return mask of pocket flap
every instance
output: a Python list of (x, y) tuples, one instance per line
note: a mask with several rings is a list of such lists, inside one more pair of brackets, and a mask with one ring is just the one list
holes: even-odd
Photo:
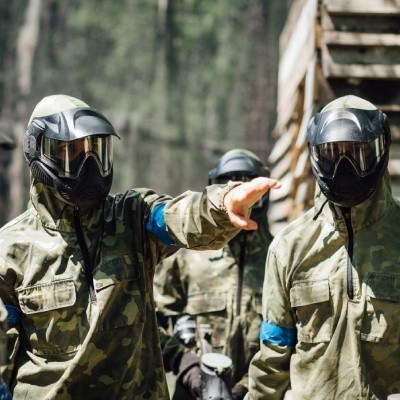
[(72, 280), (62, 280), (53, 282), (45, 283), (21, 289), (18, 290), (18, 295), (20, 307), (23, 313), (28, 314), (33, 314), (65, 307), (72, 306), (76, 300), (76, 293), (74, 284)]
[(194, 295), (190, 295), (188, 298), (188, 303), (186, 308), (186, 312), (192, 315), (220, 311), (226, 309), (227, 297), (227, 293), (225, 292), (223, 293), (198, 293)]
[(320, 281), (310, 281), (294, 282), (294, 286), (290, 290), (290, 300), (292, 307), (296, 307), (319, 303), (324, 302), (329, 300), (329, 283), (327, 279)]
[(134, 281), (139, 280), (141, 276), (138, 263), (133, 258), (128, 255), (123, 255), (106, 260), (102, 260), (100, 268), (96, 271), (95, 276), (95, 286), (96, 290), (102, 289), (119, 282), (123, 282)]

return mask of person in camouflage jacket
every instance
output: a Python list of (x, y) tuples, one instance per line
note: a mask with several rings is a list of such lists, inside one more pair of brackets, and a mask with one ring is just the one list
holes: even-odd
[(308, 399), (325, 400), (386, 399), (389, 394), (400, 392), (400, 242), (400, 205), (391, 195), (390, 179), (387, 169), (391, 139), (387, 116), (369, 102), (356, 96), (348, 95), (332, 101), (310, 121), (307, 134), (312, 169), (317, 181), (314, 206), (301, 217), (276, 234), (268, 252), (263, 297), (263, 322), (260, 333), (260, 350), (253, 359), (249, 371), (250, 391), (245, 399), (281, 399), (288, 395), (297, 400)]
[[(194, 352), (201, 354), (201, 335), (199, 328), (201, 324), (211, 324), (211, 337), (212, 351), (224, 354), (232, 359), (232, 371), (233, 397), (236, 400), (242, 399), (247, 391), (247, 373), (250, 361), (259, 348), (258, 336), (261, 323), (261, 307), (262, 285), (267, 251), (272, 239), (267, 218), (268, 200), (267, 195), (257, 206), (253, 207), (252, 218), (258, 222), (258, 230), (250, 232), (241, 232), (222, 249), (199, 252), (183, 249), (165, 260), (157, 267), (154, 282), (156, 303), (159, 314), (179, 322), (175, 325), (176, 335), (185, 345), (186, 337), (180, 337), (181, 332), (187, 332), (181, 322), (188, 314), (192, 316), (197, 326), (196, 335), (196, 343), (191, 343)], [(224, 154), (216, 165), (209, 173), (209, 183), (221, 183), (229, 181), (243, 181), (259, 176), (268, 176), (269, 172), (256, 155), (248, 150), (234, 149)], [(193, 394), (197, 392), (200, 380), (199, 360), (187, 353), (186, 349), (173, 344), (173, 340), (166, 340), (163, 335), (162, 348), (168, 369), (177, 373), (177, 383), (174, 399), (182, 398), (184, 392), (188, 398), (187, 390)], [(181, 381), (197, 384), (195, 388), (181, 388)], [(189, 373), (193, 379), (186, 380)], [(189, 369), (189, 359), (193, 368)]]
[(12, 391), (14, 399), (38, 400), (95, 399), (168, 399), (153, 298), (153, 275), (156, 264), (180, 247), (219, 248), (240, 229), (256, 229), (256, 223), (248, 218), (252, 206), (270, 187), (279, 187), (279, 181), (261, 177), (248, 183), (208, 186), (203, 193), (187, 192), (175, 198), (157, 194), (149, 189), (133, 189), (117, 195), (109, 195), (112, 178), (112, 136), (118, 136), (106, 117), (80, 100), (66, 95), (53, 95), (41, 100), (33, 111), (23, 142), (24, 155), (29, 164), (31, 173), (30, 208), (0, 229), (0, 295), (7, 307), (10, 325), (7, 335), (12, 354), (3, 376)]

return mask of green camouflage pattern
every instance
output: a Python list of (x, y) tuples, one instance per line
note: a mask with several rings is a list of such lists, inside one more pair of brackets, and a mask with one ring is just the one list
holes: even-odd
[(144, 227), (150, 214), (157, 204), (166, 203), (165, 220), (170, 235), (181, 247), (220, 248), (239, 231), (230, 224), (226, 213), (221, 208), (224, 187), (208, 186), (203, 193), (188, 192), (174, 199), (164, 195), (159, 195), (148, 189), (130, 190), (123, 194), (109, 195), (104, 205), (90, 211), (80, 213), (80, 221), (90, 256), (94, 263), (93, 278), (97, 301), (90, 301), (82, 256), (73, 222), (73, 208), (52, 195), (46, 186), (34, 181), (31, 188), (31, 208), (0, 229), (0, 296), (5, 303), (18, 307), (23, 312), (20, 324), (9, 328), (8, 336), (11, 359), (4, 376), (6, 382), (11, 386), (14, 399), (34, 400), (111, 399), (122, 400), (169, 399), (159, 342), (153, 295), (153, 278), (155, 266), (163, 259), (177, 250), (177, 246), (166, 246)]
[[(269, 245), (273, 239), (269, 231), (267, 218), (258, 221), (259, 227), (257, 231), (241, 233), (221, 250), (199, 252), (183, 249), (167, 259), (157, 266), (154, 281), (154, 292), (158, 312), (166, 316), (175, 316), (187, 313), (195, 316), (197, 324), (212, 324), (212, 339), (213, 351), (222, 353), (230, 357), (233, 362), (233, 383), (239, 382), (247, 386), (247, 372), (250, 361), (259, 348), (259, 331), (261, 320), (261, 300), (266, 256)], [(240, 249), (245, 234), (246, 236), (246, 247), (244, 271), (243, 290), (240, 315), (236, 317), (236, 310)], [(200, 350), (200, 340), (198, 336), (197, 345)], [(171, 348), (167, 352), (171, 354)]]
[(386, 399), (389, 394), (400, 392), (400, 222), (400, 207), (391, 194), (390, 179), (387, 171), (373, 194), (366, 202), (351, 208), (351, 217), (354, 235), (353, 272), (354, 299), (349, 299), (346, 287), (348, 233), (340, 210), (326, 199), (317, 188), (314, 207), (304, 215), (278, 233), (271, 245), (267, 259), (265, 281), (263, 292), (263, 318), (270, 323), (297, 330), (297, 343), (294, 348), (263, 342), (250, 367), (250, 392), (245, 399), (282, 399), (287, 388), (291, 385), (294, 399), (345, 399)]

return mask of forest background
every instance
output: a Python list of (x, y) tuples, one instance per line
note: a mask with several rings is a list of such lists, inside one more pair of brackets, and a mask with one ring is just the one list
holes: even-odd
[(0, 180), (0, 225), (23, 212), (29, 199), (29, 171), (21, 150), (21, 144), (28, 120), (35, 106), (44, 96), (61, 93), (80, 98), (106, 114), (122, 138), (114, 142), (114, 174), (113, 193), (136, 187), (150, 187), (161, 193), (176, 195), (187, 189), (200, 190), (207, 184), (207, 174), (224, 152), (239, 147), (251, 150), (265, 162), (274, 142), (273, 130), (276, 116), (277, 75), (279, 59), (279, 38), (292, 0), (69, 0), (0, 0), (0, 132), (15, 139), (17, 147), (14, 151), (0, 154), (1, 173)]

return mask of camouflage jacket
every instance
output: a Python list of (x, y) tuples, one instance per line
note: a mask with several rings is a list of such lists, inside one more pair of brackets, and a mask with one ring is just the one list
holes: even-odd
[(266, 283), (263, 290), (263, 322), (260, 333), (261, 347), (250, 366), (250, 391), (246, 399), (282, 399), (287, 388), (291, 385), (293, 398), (297, 400), (308, 399), (328, 400), (339, 399), (386, 399), (388, 394), (400, 391), (400, 223), (400, 207), (392, 197), (388, 173), (386, 173), (373, 194), (367, 201), (350, 209), (341, 210), (328, 201), (319, 190), (316, 191), (315, 206), (304, 215), (278, 233), (270, 247), (266, 267)]
[[(261, 321), (261, 299), (267, 250), (272, 240), (269, 230), (267, 218), (258, 222), (260, 228), (256, 231), (241, 233), (220, 250), (199, 252), (184, 249), (165, 260), (157, 267), (154, 281), (156, 305), (159, 312), (166, 316), (174, 316), (187, 313), (196, 317), (197, 327), (201, 324), (212, 324), (212, 343), (213, 351), (220, 352), (232, 358), (233, 364), (233, 383), (239, 382), (247, 387), (247, 379), (242, 379), (247, 373), (249, 364), (252, 357), (259, 349), (259, 332)], [(240, 254), (242, 245), (245, 249), (244, 260), (242, 292), (239, 316), (236, 309), (239, 274)], [(200, 349), (200, 337), (197, 342)]]
[[(163, 244), (169, 238), (180, 246), (200, 248), (218, 248), (238, 232), (231, 224), (221, 207), (224, 188), (217, 186), (207, 187), (203, 193), (187, 192), (174, 199), (164, 195), (160, 196), (147, 189), (130, 190), (123, 194), (108, 196), (104, 205), (87, 213), (82, 213), (60, 201), (41, 184), (34, 183), (31, 190), (32, 207), (0, 230), (0, 295), (11, 313), (12, 326), (7, 332), (13, 349), (12, 360), (5, 373), (5, 379), (12, 388), (14, 399), (38, 400), (91, 399), (168, 399), (158, 335), (152, 286), (155, 266), (165, 257), (176, 251), (177, 246)], [(162, 241), (146, 227), (161, 212), (162, 218), (157, 220), (152, 229), (164, 236)], [(85, 246), (78, 239), (78, 230), (84, 236)]]

